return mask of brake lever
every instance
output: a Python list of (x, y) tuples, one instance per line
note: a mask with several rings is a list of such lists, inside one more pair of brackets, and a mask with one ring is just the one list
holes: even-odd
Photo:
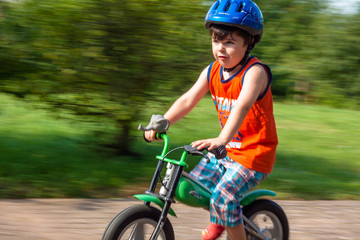
[(189, 154), (200, 155), (201, 155), (207, 159), (207, 163), (211, 162), (210, 161), (209, 157), (201, 151), (207, 150), (205, 151), (207, 151), (213, 154), (214, 154), (216, 159), (222, 159), (226, 157), (227, 155), (227, 151), (225, 146), (221, 146), (217, 148), (210, 151), (208, 151), (208, 148), (205, 148), (201, 150), (199, 150), (196, 148), (194, 148), (190, 145), (185, 145), (184, 148)]
[(210, 161), (209, 157), (201, 151), (196, 148), (194, 148), (190, 145), (185, 145), (184, 148), (185, 151), (192, 155), (200, 155), (207, 159), (207, 163), (211, 162)]

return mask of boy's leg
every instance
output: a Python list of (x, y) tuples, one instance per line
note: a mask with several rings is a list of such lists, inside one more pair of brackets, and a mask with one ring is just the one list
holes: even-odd
[(241, 224), (234, 227), (225, 227), (226, 230), (230, 239), (231, 240), (246, 240), (246, 238), (244, 226), (245, 225)]
[(199, 162), (189, 174), (189, 175), (193, 177), (209, 188), (212, 192), (215, 188), (220, 180), (222, 173), (223, 169), (222, 171), (221, 167), (215, 157), (209, 156), (210, 157), (210, 161), (208, 164), (206, 159), (204, 158)]
[(241, 239), (245, 239), (245, 234), (242, 217), (242, 211), (240, 205), (240, 201), (244, 194), (263, 180), (267, 175), (267, 174), (255, 171), (244, 167), (240, 164), (235, 162), (228, 158), (220, 161), (226, 170), (213, 192), (211, 199), (210, 210), (210, 216), (211, 222), (225, 226), (231, 240)]
[[(245, 232), (242, 220), (242, 213), (239, 201), (246, 192), (261, 182), (268, 175), (263, 173), (258, 172), (248, 169), (228, 158), (220, 160), (221, 164), (211, 156), (211, 162), (208, 164), (204, 158), (189, 174), (207, 186), (213, 191), (210, 207), (210, 219), (213, 225), (217, 224), (225, 226), (231, 240), (241, 239), (245, 239)], [(219, 232), (220, 234), (216, 234), (215, 232), (206, 235), (221, 235), (220, 229), (219, 226), (211, 228), (210, 224), (207, 230), (212, 231), (214, 229)], [(203, 239), (208, 239), (208, 237), (203, 235)]]
[[(212, 192), (214, 190), (220, 180), (222, 175), (224, 174), (225, 170), (222, 165), (220, 165), (217, 159), (209, 153), (210, 162), (208, 164), (206, 159), (202, 159), (189, 174), (209, 188)], [(210, 224), (202, 233), (202, 239), (207, 240), (211, 240), (215, 239), (220, 236), (225, 229), (224, 225)]]

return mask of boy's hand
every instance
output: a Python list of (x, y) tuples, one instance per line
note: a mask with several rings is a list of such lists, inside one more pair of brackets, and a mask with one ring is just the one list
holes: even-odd
[(160, 139), (156, 139), (156, 132), (154, 130), (150, 130), (148, 131), (144, 131), (144, 135), (143, 135), (145, 139), (146, 140), (150, 142), (155, 141), (153, 140), (158, 140)]
[(168, 129), (170, 125), (170, 121), (162, 116), (163, 115), (157, 115), (153, 114), (150, 120), (150, 123), (145, 127), (144, 127), (140, 124), (138, 128), (138, 130), (142, 130), (144, 132), (143, 135), (145, 141), (150, 142), (154, 141), (155, 140), (161, 140), (156, 138), (156, 133), (165, 133)]
[(227, 142), (219, 137), (215, 138), (208, 139), (200, 140), (195, 141), (191, 144), (193, 148), (203, 149), (207, 147), (208, 149), (208, 151), (210, 151), (217, 148), (221, 146), (226, 146)]

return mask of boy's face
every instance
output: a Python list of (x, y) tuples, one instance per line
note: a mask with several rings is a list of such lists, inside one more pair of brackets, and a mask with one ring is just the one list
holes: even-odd
[(243, 38), (238, 35), (235, 33), (227, 35), (224, 39), (221, 40), (217, 39), (213, 36), (212, 37), (212, 48), (213, 54), (216, 60), (225, 68), (231, 68), (238, 64), (242, 59), (247, 49), (247, 45), (245, 45)]

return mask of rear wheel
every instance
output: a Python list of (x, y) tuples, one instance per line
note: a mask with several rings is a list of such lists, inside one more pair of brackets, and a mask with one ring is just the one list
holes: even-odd
[[(150, 239), (152, 233), (156, 227), (161, 214), (159, 210), (153, 207), (144, 205), (138, 205), (126, 209), (120, 213), (114, 218), (105, 231), (102, 240), (119, 240), (123, 239), (130, 240), (146, 240)], [(171, 224), (169, 220), (167, 219), (161, 232), (158, 238), (160, 240), (174, 240), (174, 232)]]
[[(265, 199), (261, 199), (255, 201), (249, 205), (243, 208), (243, 214), (254, 224), (260, 229), (262, 233), (268, 237), (273, 240), (288, 240), (289, 236), (289, 227), (287, 218), (285, 213), (281, 207), (273, 201)], [(251, 234), (247, 233), (247, 240), (258, 239), (251, 235)]]

